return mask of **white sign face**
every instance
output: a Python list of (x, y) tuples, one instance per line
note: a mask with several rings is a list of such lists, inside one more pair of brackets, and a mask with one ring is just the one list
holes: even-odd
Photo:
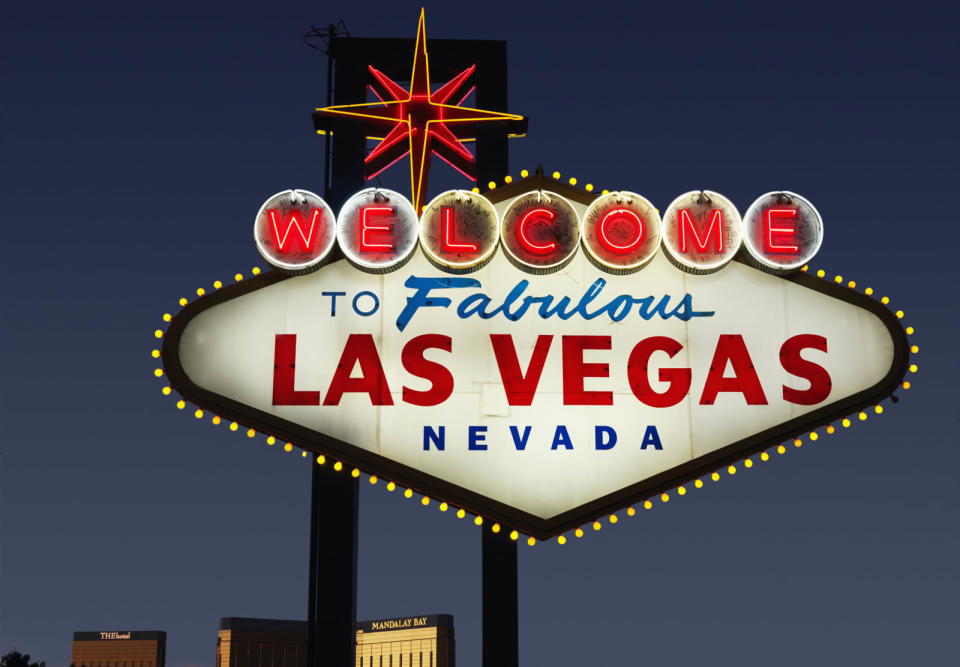
[[(788, 280), (734, 261), (708, 276), (684, 273), (659, 252), (637, 273), (617, 276), (601, 270), (581, 251), (557, 272), (538, 276), (518, 269), (500, 249), (487, 264), (468, 274), (453, 276), (436, 268), (418, 247), (402, 268), (383, 275), (362, 272), (346, 261), (335, 261), (308, 275), (268, 280), (252, 292), (246, 284), (235, 298), (223, 289), (220, 301), (193, 314), (179, 335), (179, 361), (188, 380), (208, 398), (208, 409), (221, 409), (231, 400), (253, 409), (262, 421), (252, 425), (268, 433), (315, 432), (317, 441), (294, 443), (330, 455), (544, 538), (657, 491), (657, 479), (680, 483), (810, 428), (847, 414), (877, 397), (877, 387), (895, 371), (897, 339), (880, 315), (838, 296), (843, 288), (803, 286), (815, 278)], [(209, 405), (211, 396), (230, 400)], [(322, 436), (334, 439), (325, 451)]]

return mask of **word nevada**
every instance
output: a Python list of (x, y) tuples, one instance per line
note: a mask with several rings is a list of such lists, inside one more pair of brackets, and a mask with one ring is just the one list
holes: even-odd
[(255, 242), (261, 255), (275, 268), (291, 274), (309, 273), (339, 255), (333, 253), (335, 246), (354, 267), (369, 273), (388, 273), (407, 263), (418, 245), (433, 265), (449, 273), (473, 272), (487, 263), (499, 247), (517, 268), (535, 275), (562, 270), (582, 247), (590, 261), (601, 270), (614, 274), (633, 273), (648, 265), (660, 249), (673, 264), (685, 272), (699, 274), (716, 272), (739, 255), (748, 263), (769, 273), (784, 274), (800, 269), (818, 252), (823, 236), (822, 218), (812, 204), (800, 195), (784, 191), (765, 193), (752, 202), (743, 216), (727, 197), (712, 191), (690, 191), (672, 200), (661, 217), (659, 209), (643, 196), (627, 191), (607, 192), (593, 199), (589, 205), (570, 201), (555, 192), (538, 188), (495, 204), (480, 193), (452, 189), (437, 196), (418, 212), (402, 194), (382, 188), (368, 188), (351, 196), (336, 215), (323, 199), (306, 190), (287, 190), (270, 197), (258, 211), (254, 225)]

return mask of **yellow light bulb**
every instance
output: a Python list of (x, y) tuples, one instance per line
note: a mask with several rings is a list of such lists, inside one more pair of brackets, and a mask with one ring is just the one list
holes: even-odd
[(232, 422), (229, 427), (231, 431), (237, 431), (239, 427), (238, 423), (236, 422)]
[(496, 182), (494, 181), (489, 181), (487, 185), (488, 187), (488, 189), (495, 189), (496, 187)]
[(198, 296), (202, 296), (205, 294), (205, 290), (202, 288), (197, 288), (196, 292)]
[(325, 456), (321, 454), (317, 456), (315, 460), (318, 465), (324, 465), (326, 461), (326, 460)]
[(234, 278), (236, 282), (239, 282), (243, 280), (243, 275), (239, 273), (235, 274)]
[(782, 445), (778, 445), (777, 450), (778, 453), (782, 455), (786, 452), (786, 450), (785, 446), (781, 444)]
[(594, 188), (593, 184), (589, 183), (587, 184), (586, 184), (585, 188), (587, 192), (592, 192)]
[(799, 438), (795, 438), (794, 443), (793, 443), (795, 447), (800, 447), (802, 446), (802, 442)]
[(213, 283), (213, 284), (215, 288), (219, 290), (222, 286), (222, 282), (218, 280)]
[(818, 438), (818, 434), (815, 432), (811, 432), (809, 436), (810, 440), (812, 441), (816, 441)]
[(159, 377), (158, 378), (163, 376), (163, 369), (159, 368), (158, 368), (154, 370), (154, 373), (155, 377)]
[(176, 405), (177, 408), (183, 410), (186, 404), (184, 400), (179, 400)]
[(249, 429), (248, 430), (246, 434), (248, 438), (252, 438), (256, 436), (256, 432), (253, 428)]
[(762, 461), (766, 462), (770, 458), (768, 453), (766, 452), (762, 452), (760, 457)]
[(855, 289), (856, 287), (856, 282), (851, 280), (851, 281), (848, 282), (848, 287), (851, 289)]
[(860, 421), (864, 421), (867, 419), (867, 415), (866, 413), (861, 411), (858, 416), (860, 420)]
[(404, 496), (409, 499), (413, 496), (413, 493), (411, 489), (407, 488), (404, 492)]
[(448, 505), (446, 502), (442, 502), (439, 506), (440, 511), (445, 513), (448, 509)]
[(180, 298), (178, 302), (181, 307), (183, 307), (187, 305), (188, 304), (188, 300), (186, 298), (182, 297), (183, 298)]
[(575, 531), (575, 536), (578, 538), (582, 538), (583, 534), (584, 534), (582, 529), (578, 527)]
[(905, 313), (901, 310), (897, 310), (895, 314), (897, 318), (903, 318), (904, 314)]
[(682, 496), (686, 494), (686, 488), (683, 486), (679, 486), (677, 490), (678, 494)]
[(354, 478), (358, 478), (360, 474), (360, 473), (359, 469), (355, 468), (351, 471), (351, 476)]
[(529, 174), (528, 170), (524, 169), (522, 169), (520, 173), (521, 177), (523, 178), (527, 178)]
[(162, 317), (163, 321), (165, 322), (169, 322), (173, 319), (172, 318), (171, 314), (167, 313), (164, 313)]
[(377, 484), (378, 480), (377, 476), (373, 475), (371, 475), (368, 480), (371, 485), (373, 485)]
[(873, 294), (873, 290), (874, 291), (872, 287), (867, 287), (865, 290), (865, 294), (869, 296)]
[(218, 425), (221, 423), (221, 419), (219, 416), (215, 415), (212, 418), (212, 424), (214, 425)]
[(719, 473), (715, 471), (711, 475), (711, 480), (715, 482), (719, 481), (720, 477)]
[(729, 465), (727, 470), (728, 474), (733, 475), (736, 473), (736, 467), (733, 465)]
[(421, 504), (424, 506), (428, 506), (430, 502), (430, 498), (426, 496), (425, 496), (421, 498)]
[(885, 296), (881, 298), (881, 303), (883, 303), (885, 305), (889, 303), (889, 298)]
[(635, 508), (631, 506), (627, 508), (627, 512), (628, 516), (633, 516), (637, 513), (636, 512)]
[(651, 501), (647, 500), (645, 500), (643, 504), (644, 508), (648, 510), (652, 509), (653, 505)]
[(475, 194), (479, 194), (480, 190), (478, 187), (474, 187), (470, 190)]
[(837, 275), (835, 278), (835, 282), (838, 284), (842, 283), (843, 281), (843, 279), (841, 275)]
[(825, 271), (821, 269), (822, 270), (818, 270), (816, 275), (820, 278), (824, 278), (825, 274)]
[(479, 515), (475, 517), (474, 521), (475, 525), (480, 526), (483, 522), (483, 518)]
[(669, 500), (669, 495), (665, 492), (663, 493), (662, 493), (660, 498), (663, 503), (667, 503)]
[(457, 518), (461, 519), (465, 517), (466, 513), (464, 509), (459, 509), (457, 512)]
[(744, 465), (746, 468), (752, 468), (753, 466), (753, 462), (750, 458), (746, 459), (745, 458)]
[(911, 388), (911, 383), (908, 381), (904, 381), (902, 384), (902, 388), (906, 390)]
[(499, 523), (495, 523), (491, 528), (492, 532), (495, 533), (499, 533), (501, 528)]
[(703, 487), (703, 482), (701, 479), (697, 479), (694, 483), (695, 487), (699, 489)]
[(509, 184), (512, 183), (513, 178), (509, 175), (506, 175), (504, 179), (505, 183)]
[(159, 339), (163, 337), (163, 331), (158, 329), (154, 332), (155, 337)]
[(166, 386), (162, 388), (162, 391), (163, 395), (170, 395), (172, 391), (172, 387)]
[(388, 492), (393, 492), (396, 488), (396, 484), (392, 481), (388, 483), (387, 488)]
[(910, 351), (915, 354), (919, 352), (919, 348), (917, 345), (913, 345), (912, 347), (911, 345)]
[(302, 458), (306, 458), (308, 457), (308, 453), (306, 450), (302, 450), (301, 452), (301, 456)]
[(918, 368), (919, 367), (915, 364), (911, 364), (909, 367), (910, 372), (917, 372)]
[(528, 546), (534, 546), (536, 542), (535, 538), (531, 536), (531, 537), (528, 538), (527, 542)]
[(290, 453), (293, 449), (293, 445), (289, 442), (285, 444), (283, 448), (285, 452)]
[(612, 514), (609, 516), (609, 520), (611, 524), (615, 524), (618, 522), (618, 518), (616, 514)]
[(577, 179), (574, 177), (570, 177), (568, 181), (570, 185), (575, 186), (577, 183)]
[(557, 540), (560, 545), (564, 545), (566, 542), (566, 540), (565, 536), (561, 535), (559, 536), (558, 536)]
[[(343, 466), (342, 462), (338, 461), (336, 461), (334, 465), (334, 470), (338, 472), (342, 470)], [(290, 445), (290, 443), (287, 444)]]
[(267, 440), (266, 441), (269, 446), (271, 446), (275, 444), (276, 440), (274, 436), (268, 436)]
[(518, 539), (519, 535), (518, 531), (514, 530), (510, 532), (510, 538), (512, 541), (516, 541)]
[(593, 522), (592, 526), (595, 531), (597, 531), (601, 530), (601, 525), (599, 521), (594, 521), (596, 522)]
[(260, 268), (258, 267), (253, 267), (251, 271), (254, 276), (259, 275), (261, 272)]
[(605, 189), (603, 189), (601, 193), (603, 195), (609, 194), (609, 190)]
[(561, 173), (558, 171), (554, 171), (552, 175), (552, 176), (555, 180), (559, 180), (561, 176)]
[(151, 355), (154, 358), (159, 358), (160, 354), (160, 351), (158, 350), (152, 350)]
[(194, 414), (196, 419), (201, 419), (203, 416), (203, 412), (201, 409), (197, 409)]
[(915, 331), (914, 327), (910, 326), (906, 328), (906, 332), (908, 335), (912, 335), (914, 332)]
[(875, 413), (879, 415), (880, 413), (881, 415), (883, 411), (883, 407), (880, 405), (876, 405), (874, 409)]
[(828, 425), (826, 430), (828, 434), (832, 434), (835, 433), (835, 427), (831, 424), (832, 425)]

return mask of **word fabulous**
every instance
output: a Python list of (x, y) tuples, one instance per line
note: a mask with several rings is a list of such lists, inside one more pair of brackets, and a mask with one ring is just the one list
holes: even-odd
[(432, 264), (450, 273), (465, 273), (483, 266), (500, 246), (515, 266), (534, 275), (562, 269), (581, 247), (597, 268), (616, 275), (641, 270), (661, 249), (672, 263), (686, 272), (703, 274), (719, 270), (740, 253), (754, 266), (779, 275), (799, 269), (815, 255), (822, 243), (823, 227), (819, 213), (807, 199), (790, 192), (768, 192), (753, 202), (742, 217), (730, 199), (711, 191), (691, 191), (676, 198), (661, 215), (653, 204), (638, 194), (622, 191), (601, 195), (585, 208), (547, 190), (530, 191), (505, 202), (499, 212), (484, 195), (457, 190), (444, 192), (427, 204), (419, 217), (407, 198), (391, 190), (368, 188), (349, 197), (337, 216), (319, 196), (301, 189), (278, 193), (264, 203), (255, 218), (254, 235), (259, 252), (273, 267), (289, 273), (305, 273), (317, 269), (330, 258), (336, 245), (351, 264), (370, 273), (385, 273), (402, 267), (419, 245)]

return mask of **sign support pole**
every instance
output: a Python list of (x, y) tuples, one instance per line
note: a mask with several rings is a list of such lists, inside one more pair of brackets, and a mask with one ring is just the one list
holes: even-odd
[(519, 662), (517, 541), (511, 541), (504, 531), (496, 533), (484, 526), (482, 526), (482, 667), (518, 667)]

